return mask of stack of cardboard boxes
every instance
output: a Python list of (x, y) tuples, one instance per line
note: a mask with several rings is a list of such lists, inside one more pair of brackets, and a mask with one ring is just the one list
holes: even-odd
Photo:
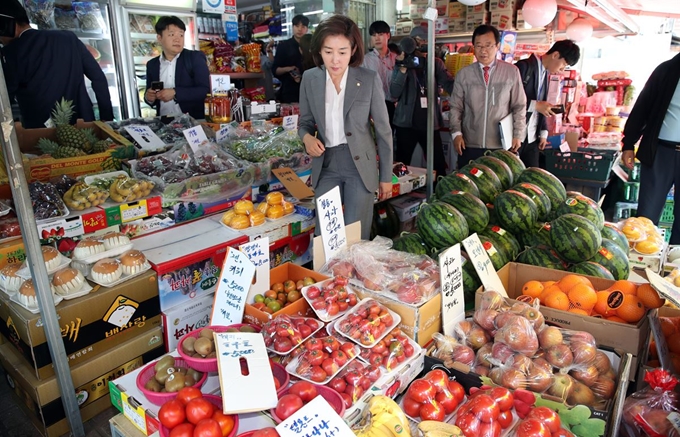
[(501, 31), (515, 28), (514, 24), (515, 20), (515, 12), (517, 4), (517, 0), (489, 0), (490, 24)]

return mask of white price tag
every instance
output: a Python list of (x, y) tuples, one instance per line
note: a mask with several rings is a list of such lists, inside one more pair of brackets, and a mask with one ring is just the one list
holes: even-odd
[(453, 329), (457, 322), (465, 319), (465, 307), (462, 276), (462, 268), (460, 244), (455, 245), (439, 255), (440, 276), (442, 300), (442, 328), (445, 335), (453, 336)]
[(569, 144), (566, 142), (565, 142), (561, 144), (559, 148), (561, 152), (567, 153), (571, 152), (571, 150)]
[(276, 426), (276, 430), (281, 437), (302, 437), (306, 436), (333, 437), (355, 437), (354, 433), (345, 422), (322, 396), (318, 396), (311, 401), (291, 416)]
[(284, 130), (297, 130), (298, 116), (299, 115), (295, 114), (293, 115), (283, 117), (283, 126)]
[(216, 132), (216, 142), (219, 143), (223, 140), (226, 139), (230, 132), (232, 128), (229, 124), (225, 125), (221, 125), (223, 126)]
[(148, 210), (145, 202), (141, 202), (134, 206), (127, 205), (127, 208), (121, 208), (121, 221), (124, 223), (142, 218), (148, 217)]
[(336, 253), (346, 246), (347, 242), (344, 219), (339, 187), (337, 186), (325, 194), (316, 198), (316, 209), (319, 215), (319, 221), (321, 229), (321, 234), (324, 247), (326, 262)]
[(131, 125), (124, 128), (133, 138), (142, 150), (147, 150), (152, 151), (164, 148), (167, 146), (148, 126), (140, 125)]
[(270, 272), (269, 243), (269, 237), (263, 237), (240, 246), (239, 250), (245, 253), (248, 258), (255, 266), (255, 281), (250, 288), (248, 296), (248, 302), (253, 301), (255, 294), (264, 294), (270, 287)]
[(463, 245), (485, 289), (499, 292), (502, 296), (509, 297), (498, 275), (495, 270), (484, 246), (476, 233), (463, 240)]
[(183, 133), (193, 151), (197, 152), (200, 145), (204, 142), (208, 141), (206, 134), (201, 126), (196, 126), (189, 129), (184, 130)]
[(225, 74), (210, 74), (212, 95), (222, 94), (227, 94), (231, 87), (230, 80), (230, 76)]
[(244, 253), (232, 248), (229, 248), (223, 264), (214, 298), (214, 301), (211, 318), (211, 325), (229, 325), (237, 323), (241, 323), (247, 295), (251, 285), (255, 271), (255, 267)]
[(671, 360), (669, 348), (662, 330), (658, 314), (658, 310), (653, 310), (648, 315), (650, 322), (650, 327), (656, 346), (658, 356), (662, 368), (672, 373), (675, 373), (675, 371), (672, 360)]

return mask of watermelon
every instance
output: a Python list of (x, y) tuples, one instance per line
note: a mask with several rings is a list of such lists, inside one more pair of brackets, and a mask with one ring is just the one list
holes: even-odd
[(476, 185), (465, 175), (461, 173), (454, 173), (443, 177), (439, 176), (435, 191), (435, 195), (439, 198), (450, 192), (455, 190), (467, 192), (479, 198), (479, 191)]
[(483, 156), (475, 160), (475, 163), (488, 166), (490, 168), (491, 168), (498, 177), (504, 190), (509, 188), (513, 185), (514, 176), (510, 168), (506, 163), (499, 159), (492, 156)]
[(517, 180), (520, 175), (526, 168), (524, 164), (519, 157), (515, 154), (511, 152), (502, 149), (498, 149), (488, 153), (488, 155), (495, 157), (506, 163), (511, 170), (513, 174), (513, 179), (517, 184)]
[(476, 233), (483, 229), (487, 226), (489, 219), (489, 213), (485, 205), (480, 199), (469, 193), (455, 190), (441, 197), (440, 201), (444, 202), (449, 204), (461, 212), (466, 219), (468, 225), (469, 233)]
[(389, 238), (393, 238), (399, 233), (400, 221), (393, 206), (388, 201), (374, 204), (373, 224), (372, 228), (377, 235)]
[(550, 200), (551, 200), (552, 210), (557, 210), (560, 203), (566, 200), (566, 189), (560, 180), (549, 172), (543, 169), (532, 167), (523, 171), (516, 182), (517, 183), (528, 182), (536, 185), (543, 190)]
[(482, 285), (477, 273), (471, 261), (469, 261), (467, 254), (463, 251), (461, 252), (462, 258), (463, 287), (465, 306), (466, 309), (474, 309), (476, 290)]
[(406, 232), (393, 241), (393, 249), (400, 251), (405, 252), (421, 255), (427, 255), (430, 253), (430, 249), (425, 243), (420, 235), (416, 233), (406, 233)]
[(482, 235), (478, 236), (482, 244), (483, 248), (486, 250), (487, 254), (491, 260), (493, 266), (496, 271), (500, 270), (508, 261), (503, 254), (500, 246), (495, 243), (490, 239)]
[(525, 194), (512, 189), (505, 191), (497, 196), (494, 202), (497, 216), (501, 226), (513, 233), (518, 234), (531, 231), (538, 219), (537, 205)]
[(629, 243), (624, 233), (615, 225), (611, 223), (605, 223), (601, 231), (602, 237), (604, 239), (608, 239), (613, 241), (622, 248), (625, 252), (629, 252)]
[(496, 245), (501, 251), (508, 262), (514, 260), (520, 251), (521, 247), (520, 244), (513, 234), (496, 225), (488, 225), (485, 229), (480, 232), (480, 235), (487, 237), (496, 244)]
[(569, 213), (577, 214), (590, 220), (600, 231), (604, 225), (604, 214), (598, 205), (591, 199), (582, 195), (577, 195), (573, 197), (569, 197), (557, 207), (556, 214), (559, 216)]
[(593, 257), (588, 259), (603, 266), (611, 273), (615, 280), (625, 280), (629, 278), (630, 268), (627, 252), (623, 251), (617, 243), (608, 239), (602, 239), (601, 245), (598, 249)]
[(580, 263), (572, 265), (569, 269), (569, 271), (575, 273), (590, 276), (598, 277), (611, 280), (615, 280), (613, 276), (604, 266), (591, 261), (585, 261)]
[(499, 223), (495, 208), (493, 204), (494, 203), (486, 203), (486, 205), (489, 215), (489, 225), (499, 225)]
[(550, 200), (543, 190), (534, 184), (528, 183), (520, 183), (513, 186), (512, 189), (523, 193), (530, 197), (533, 200), (537, 207), (538, 217), (539, 220), (547, 220), (548, 214), (550, 213), (552, 205)]
[(480, 164), (479, 165), (473, 162), (462, 168), (460, 172), (468, 176), (476, 185), (479, 191), (479, 198), (486, 203), (492, 203), (497, 195), (503, 190), (501, 183), (497, 175), (487, 166)]
[(431, 204), (424, 203), (421, 207), (416, 217), (416, 227), (423, 240), (429, 247), (437, 249), (450, 247), (459, 243), (468, 236), (468, 225), (466, 219), (458, 210), (446, 203), (437, 201)]
[(547, 247), (538, 246), (528, 248), (521, 252), (516, 259), (516, 262), (526, 264), (558, 270), (565, 270), (567, 266), (560, 258), (555, 251)]
[(602, 239), (599, 229), (589, 220), (581, 216), (574, 214), (564, 214), (551, 222), (551, 240), (552, 246), (562, 259), (568, 262), (576, 263), (591, 259), (596, 253), (601, 244)]
[(520, 241), (523, 247), (544, 246), (549, 247), (552, 245), (551, 238), (551, 227), (549, 222), (537, 222), (532, 231), (519, 234)]
[(578, 195), (584, 195), (580, 192), (576, 191), (567, 191), (566, 193), (567, 197), (576, 197)]

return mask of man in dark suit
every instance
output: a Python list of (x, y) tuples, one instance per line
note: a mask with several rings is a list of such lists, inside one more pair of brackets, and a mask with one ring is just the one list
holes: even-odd
[(15, 18), (15, 28), (14, 37), (0, 37), (2, 44), (3, 65), (10, 101), (17, 100), (20, 109), (22, 126), (26, 128), (44, 128), (56, 103), (64, 98), (73, 102), (74, 109), (73, 124), (77, 118), (92, 122), (95, 118), (93, 107), (85, 86), (84, 75), (90, 79), (96, 97), (100, 120), (113, 120), (113, 110), (106, 77), (94, 58), (84, 45), (72, 32), (52, 30), (47, 31), (31, 29), (26, 12), (17, 0), (1, 0), (0, 5), (0, 14)]
[[(205, 55), (199, 51), (184, 49), (184, 36), (186, 29), (185, 24), (177, 16), (164, 16), (159, 18), (155, 26), (157, 38), (164, 52), (159, 56), (149, 60), (146, 66), (146, 85), (145, 102), (156, 109), (158, 115), (177, 115), (187, 113), (196, 119), (204, 119), (204, 103), (206, 95), (210, 93), (210, 76)], [(162, 89), (154, 89), (154, 82), (162, 82)]]
[(527, 102), (527, 134), (519, 153), (521, 159), (527, 167), (539, 167), (539, 152), (544, 149), (547, 143), (548, 130), (546, 118), (555, 115), (552, 110), (553, 105), (545, 101), (547, 94), (548, 74), (560, 74), (566, 67), (575, 65), (580, 57), (580, 49), (572, 40), (563, 40), (555, 43), (547, 53), (539, 58), (532, 54), (528, 59), (520, 60), (515, 64), (520, 71)]
[(300, 83), (303, 70), (302, 65), (302, 56), (299, 43), (302, 37), (308, 32), (309, 20), (305, 15), (296, 15), (292, 21), (292, 25), (293, 37), (278, 44), (272, 68), (274, 75), (281, 81), (280, 98), (281, 103), (292, 103), (300, 101)]

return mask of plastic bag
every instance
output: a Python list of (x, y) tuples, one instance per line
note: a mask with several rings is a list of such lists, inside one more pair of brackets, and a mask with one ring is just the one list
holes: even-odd
[(336, 376), (330, 380), (327, 386), (336, 391), (343, 399), (346, 408), (349, 408), (359, 400), (382, 375), (380, 368), (362, 363), (356, 360), (351, 362)]
[(679, 381), (668, 372), (662, 369), (655, 369), (646, 373), (644, 379), (650, 385), (627, 398), (623, 407), (623, 423), (622, 434), (629, 437), (640, 437), (644, 436), (655, 437), (680, 437), (680, 433), (676, 427), (678, 411), (678, 395), (673, 390)]
[(344, 336), (352, 339), (358, 344), (368, 347), (373, 347), (387, 332), (395, 327), (399, 321), (388, 308), (377, 301), (369, 298), (363, 300), (354, 308), (350, 310), (347, 314), (337, 321), (335, 329)]
[(411, 383), (404, 396), (401, 402), (404, 413), (411, 418), (417, 421), (422, 420), (433, 420), (444, 422), (445, 418), (455, 412), (458, 407), (465, 399), (465, 391), (461, 384), (454, 380), (450, 380), (448, 374), (441, 369), (434, 369), (429, 372), (422, 378), (417, 379)]
[[(519, 398), (518, 393), (512, 393), (503, 387), (484, 387), (480, 389), (473, 387), (470, 391), (470, 398), (460, 406), (452, 423), (459, 427), (465, 436), (488, 436), (511, 435), (505, 432), (512, 427), (516, 420), (513, 412), (517, 411), (517, 406), (524, 403)], [(531, 397), (533, 403), (533, 395), (529, 393)]]
[(289, 363), (286, 370), (298, 377), (308, 380), (313, 383), (326, 384), (340, 372), (358, 353), (358, 349), (352, 342), (341, 340), (334, 336), (325, 336), (320, 338), (313, 337), (305, 341), (300, 348), (302, 352), (296, 355), (295, 359)]
[(24, 3), (30, 22), (37, 25), (39, 30), (48, 30), (54, 28), (54, 0), (26, 0)]
[(475, 352), (470, 346), (458, 342), (455, 338), (443, 335), (439, 333), (433, 333), (433, 339), (436, 346), (431, 356), (441, 359), (446, 367), (453, 367), (454, 362), (461, 363), (471, 367), (474, 365), (476, 357)]
[(77, 30), (78, 22), (76, 15), (76, 13), (72, 8), (66, 9), (63, 7), (59, 6), (54, 9), (54, 20), (56, 28), (60, 30), (66, 30), (73, 31)]
[(62, 217), (68, 215), (68, 210), (54, 185), (50, 183), (36, 182), (29, 183), (29, 192), (36, 221), (37, 220), (42, 220)]
[(224, 147), (235, 156), (253, 162), (264, 162), (274, 158), (289, 158), (295, 154), (300, 153), (305, 151), (303, 143), (295, 131), (285, 131), (279, 126), (268, 124), (262, 127), (253, 127), (253, 130), (249, 132), (244, 129), (234, 129), (224, 144)]
[(103, 32), (105, 28), (103, 17), (98, 3), (92, 2), (73, 2), (73, 8), (80, 24), (80, 30), (84, 32), (99, 33)]
[(287, 315), (280, 315), (275, 318), (265, 323), (262, 329), (265, 345), (269, 351), (282, 355), (290, 353), (294, 349), (301, 344), (316, 331), (321, 327), (321, 323), (310, 318), (298, 317), (291, 318)]
[(349, 309), (354, 307), (358, 302), (358, 298), (348, 285), (348, 279), (344, 277), (337, 277), (326, 281), (308, 286), (302, 289), (302, 294), (312, 307), (318, 317), (324, 322), (328, 322), (337, 318), (345, 314)]
[[(81, 211), (88, 208), (98, 206), (105, 202), (109, 197), (110, 191), (98, 188), (100, 187), (88, 185), (82, 182), (75, 182), (63, 195), (64, 202), (70, 210), (74, 210)], [(149, 188), (149, 194), (152, 189)]]
[(420, 350), (419, 346), (412, 344), (408, 337), (397, 327), (375, 345), (371, 348), (366, 348), (360, 347), (360, 352), (359, 356), (361, 360), (371, 365), (381, 367), (386, 374), (396, 369), (397, 367), (411, 358)]

